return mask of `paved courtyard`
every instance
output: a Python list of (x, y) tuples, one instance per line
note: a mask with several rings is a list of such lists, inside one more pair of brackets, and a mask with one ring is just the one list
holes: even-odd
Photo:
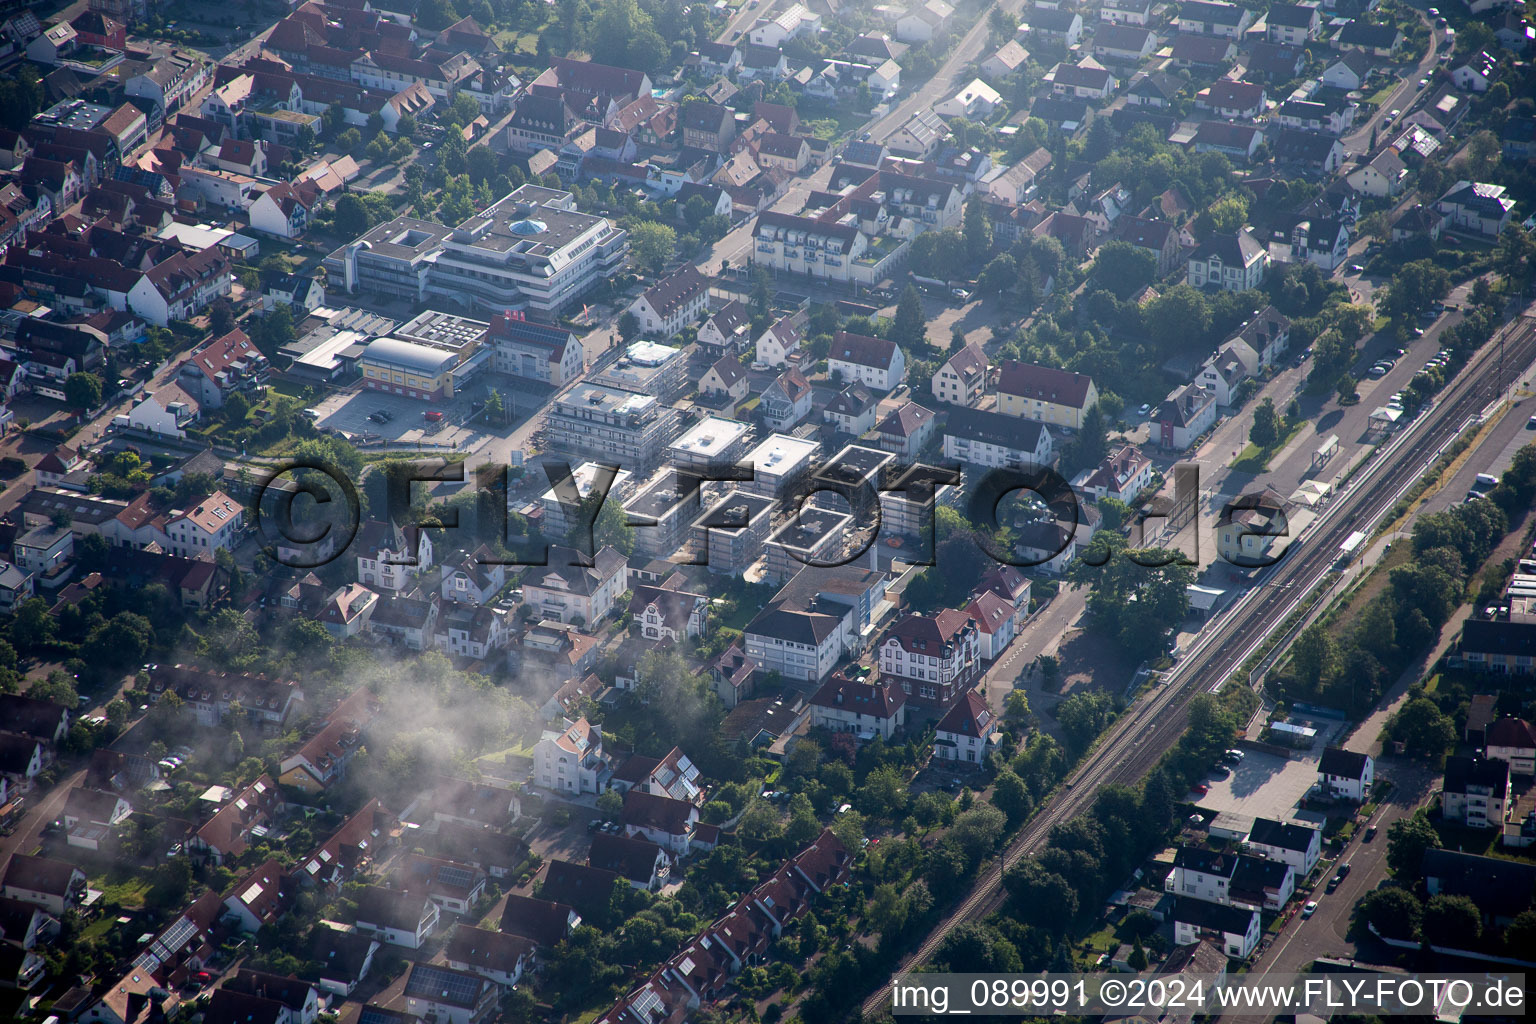
[(1288, 758), (1249, 748), (1242, 763), (1226, 778), (1207, 777), (1209, 792), (1194, 802), (1202, 809), (1283, 820), (1308, 820), (1321, 823), (1325, 815), (1318, 812), (1297, 810), (1300, 800), (1317, 780), (1317, 767), (1324, 748), (1342, 727), (1342, 723), (1317, 721), (1310, 724), (1319, 729), (1318, 739), (1310, 751)]

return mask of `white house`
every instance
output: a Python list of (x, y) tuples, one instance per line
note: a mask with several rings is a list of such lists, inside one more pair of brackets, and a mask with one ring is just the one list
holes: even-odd
[(692, 263), (687, 263), (679, 270), (651, 287), (630, 305), (629, 311), (637, 317), (643, 333), (670, 338), (698, 317), (706, 308), (708, 296), (708, 283)]
[(555, 545), (550, 548), (549, 565), (534, 570), (524, 577), (523, 600), (525, 605), (533, 608), (539, 617), (560, 622), (580, 622), (589, 626), (600, 622), (612, 611), (615, 602), (624, 589), (626, 558), (609, 545), (592, 556), (592, 566), (581, 566), (582, 556), (573, 549)]
[(787, 315), (771, 325), (756, 341), (755, 346), (756, 362), (772, 367), (784, 367), (792, 360), (798, 360), (801, 343), (800, 330)]
[(582, 718), (576, 721), (562, 720), (559, 729), (544, 730), (533, 752), (535, 783), (541, 788), (561, 795), (578, 796), (585, 793), (601, 793), (611, 770), (603, 753), (602, 729)]
[(1318, 785), (1333, 796), (1363, 804), (1370, 794), (1374, 770), (1374, 762), (1371, 755), (1330, 747), (1325, 749), (1318, 768)]
[(958, 117), (970, 120), (982, 120), (989, 116), (1002, 101), (1001, 94), (980, 79), (974, 79), (955, 94), (935, 105), (933, 109), (939, 115), (947, 118)]
[(916, 3), (897, 19), (895, 35), (899, 41), (910, 43), (926, 43), (949, 27), (955, 9), (945, 0), (925, 0), (920, 3)]
[(996, 718), (981, 695), (973, 690), (964, 693), (937, 725), (934, 744), (934, 756), (941, 761), (946, 761), (969, 767), (980, 767), (985, 764), (987, 755), (997, 746), (999, 732)]
[(1173, 915), (1175, 943), (1180, 946), (1191, 945), (1207, 938), (1216, 942), (1228, 957), (1245, 959), (1252, 953), (1260, 938), (1261, 916), (1257, 910), (1224, 905), (1191, 898), (1176, 899)]
[(1444, 819), (1469, 828), (1503, 828), (1511, 805), (1512, 790), (1509, 763), (1500, 759), (1479, 759), (1463, 756), (1451, 756), (1446, 759), (1441, 797), (1441, 806)]
[(1110, 496), (1129, 504), (1152, 482), (1154, 468), (1151, 460), (1134, 445), (1122, 445), (1108, 453), (1098, 466), (1086, 478), (1082, 484), (1083, 489), (1100, 500)]
[(217, 490), (187, 509), (173, 513), (164, 530), (169, 541), (168, 553), (182, 557), (208, 561), (213, 561), (218, 550), (231, 550), (238, 545), (243, 533), (245, 508), (222, 491)]
[(1450, 188), (1436, 203), (1437, 210), (1446, 215), (1451, 227), (1491, 237), (1497, 237), (1510, 222), (1515, 201), (1507, 197), (1505, 186), (1461, 180)]
[(1490, 759), (1502, 759), (1509, 763), (1511, 774), (1526, 776), (1536, 775), (1536, 733), (1528, 722), (1518, 718), (1505, 717), (1489, 725), (1485, 731), (1485, 754)]
[(1306, 877), (1315, 866), (1320, 856), (1321, 844), (1321, 831), (1308, 825), (1295, 822), (1284, 822), (1267, 818), (1256, 818), (1246, 843), (1250, 852), (1289, 864), (1300, 877)]
[(271, 187), (252, 203), (249, 212), (251, 229), (285, 238), (299, 238), (307, 229), (317, 191), (300, 188), (284, 183)]
[(1164, 883), (1165, 891), (1180, 897), (1250, 909), (1279, 911), (1294, 894), (1296, 876), (1293, 868), (1285, 862), (1227, 852), (1218, 852), (1199, 847), (1180, 847), (1175, 854), (1174, 866)]
[(1024, 468), (1049, 465), (1055, 461), (1054, 441), (1050, 432), (1045, 425), (1037, 421), (1007, 416), (995, 412), (965, 408), (952, 410), (944, 427), (943, 450), (945, 458), (987, 468), (1014, 467)]
[(905, 358), (899, 346), (893, 341), (839, 331), (834, 337), (828, 356), (828, 373), (839, 376), (845, 384), (860, 384), (875, 391), (883, 393), (893, 390), (905, 376)]
[(1232, 234), (1213, 236), (1201, 245), (1189, 259), (1187, 269), (1187, 282), (1194, 287), (1240, 292), (1258, 288), (1270, 261), (1268, 250), (1245, 227)]

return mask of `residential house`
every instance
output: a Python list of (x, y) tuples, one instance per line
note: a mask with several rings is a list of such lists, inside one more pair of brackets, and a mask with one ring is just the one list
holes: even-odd
[(1069, 49), (1077, 45), (1083, 34), (1083, 21), (1081, 15), (1070, 9), (1047, 9), (1036, 5), (1025, 11), (1019, 34), (1034, 43), (1054, 45)]
[(755, 362), (771, 367), (783, 367), (798, 361), (802, 339), (799, 328), (791, 317), (785, 315), (769, 327), (755, 342)]
[(568, 937), (581, 922), (581, 917), (573, 907), (515, 893), (508, 894), (499, 926), (501, 932), (528, 938), (539, 946), (550, 949)]
[[(510, 990), (520, 982), (523, 976), (535, 966), (536, 943), (526, 938), (460, 923), (456, 925), (444, 949), (444, 962), (456, 971), (478, 975), (504, 990)], [(597, 836), (594, 840), (615, 838), (608, 836)]]
[(1374, 774), (1374, 762), (1370, 755), (1328, 746), (1323, 753), (1318, 770), (1318, 786), (1333, 797), (1363, 804), (1370, 796)]
[(891, 154), (923, 160), (934, 154), (949, 135), (949, 130), (942, 118), (930, 109), (921, 109), (915, 113), (884, 141)]
[(1101, 21), (1117, 25), (1125, 25), (1146, 26), (1152, 21), (1153, 0), (1104, 0), (1100, 8), (1099, 15)]
[(1010, 39), (992, 55), (981, 63), (980, 70), (983, 76), (993, 82), (998, 82), (1017, 72), (1024, 67), (1029, 58), (1029, 53), (1018, 41)]
[(1441, 810), (1445, 820), (1467, 828), (1502, 829), (1513, 805), (1509, 762), (1494, 758), (1487, 760), (1453, 754), (1445, 760), (1441, 798)]
[(1349, 255), (1350, 230), (1345, 219), (1338, 217), (1310, 217), (1299, 221), (1293, 226), (1291, 234), (1291, 258), (1293, 262), (1310, 262), (1329, 272), (1343, 264)]
[(484, 871), (476, 867), (449, 860), (416, 854), (411, 856), (400, 870), (398, 879), (403, 889), (424, 896), (445, 911), (461, 916), (468, 914), (484, 894), (487, 876)]
[(702, 395), (723, 400), (730, 400), (734, 409), (734, 404), (745, 399), (748, 393), (749, 381), (746, 372), (741, 363), (735, 356), (727, 355), (714, 362), (699, 380), (699, 390)]
[(678, 333), (682, 327), (696, 319), (706, 306), (708, 297), (708, 283), (692, 263), (686, 263), (681, 269), (646, 290), (627, 310), (636, 316), (644, 333), (669, 338)]
[(1197, 106), (1210, 111), (1222, 118), (1251, 120), (1265, 111), (1267, 104), (1266, 92), (1262, 85), (1225, 79), (1220, 79), (1198, 93), (1196, 97)]
[(727, 151), (736, 134), (736, 124), (732, 110), (725, 106), (701, 100), (694, 100), (683, 105), (681, 119), (684, 146), (714, 152), (723, 153)]
[(1360, 90), (1364, 87), (1373, 68), (1371, 57), (1362, 50), (1352, 50), (1343, 54), (1326, 68), (1318, 80), (1322, 86), (1347, 92)]
[(879, 397), (867, 388), (857, 385), (850, 385), (843, 388), (833, 396), (823, 410), (824, 419), (840, 433), (860, 437), (873, 428), (879, 405)]
[(1160, 41), (1158, 35), (1149, 28), (1126, 24), (1103, 24), (1096, 30), (1093, 43), (1093, 52), (1095, 56), (1106, 60), (1130, 63), (1140, 62), (1148, 57), (1158, 48)]
[(689, 852), (695, 828), (699, 822), (699, 809), (693, 802), (645, 792), (633, 787), (625, 793), (620, 820), (627, 836), (643, 839), (680, 858)]
[(939, 116), (949, 118), (963, 118), (969, 120), (986, 120), (1002, 101), (1002, 95), (980, 79), (974, 79), (954, 94), (934, 105), (933, 109)]
[(1160, 279), (1170, 274), (1178, 265), (1183, 251), (1177, 226), (1167, 220), (1155, 220), (1123, 214), (1115, 223), (1117, 239), (1150, 253), (1155, 261), (1155, 278)]
[(37, 906), (55, 918), (62, 918), (85, 894), (87, 878), (84, 872), (73, 863), (63, 860), (17, 853), (11, 856), (0, 875), (0, 895)]
[(379, 941), (369, 934), (335, 927), (322, 923), (311, 930), (307, 940), (309, 953), (321, 966), (317, 981), (318, 989), (346, 999), (365, 980), (372, 966), (373, 957), (381, 947)]
[(969, 343), (959, 349), (942, 364), (931, 380), (931, 389), (934, 396), (941, 403), (964, 407), (971, 407), (978, 403), (985, 392), (988, 380), (990, 365), (984, 350), (976, 343)]
[(0, 731), (0, 785), (5, 785), (21, 794), (29, 793), (36, 778), (46, 767), (48, 750), (42, 742), (34, 737), (6, 731)]
[(565, 719), (557, 729), (544, 730), (532, 753), (536, 785), (551, 792), (573, 795), (602, 792), (606, 787), (610, 769), (603, 752), (602, 729), (583, 718), (573, 722)]
[(1536, 864), (1443, 849), (1425, 850), (1420, 867), (1426, 893), (1431, 897), (1442, 894), (1469, 897), (1483, 914), (1486, 923), (1501, 927), (1510, 924), (1522, 907), (1528, 907), (1536, 893)]
[(286, 911), (288, 903), (286, 891), (287, 879), (282, 863), (274, 859), (269, 859), (236, 882), (224, 900), (224, 918), (233, 921), (236, 929), (241, 932), (252, 934), (273, 923)]
[(1290, 865), (1276, 860), (1196, 847), (1181, 847), (1176, 850), (1172, 869), (1165, 880), (1164, 889), (1180, 898), (1191, 898), (1211, 903), (1253, 910), (1279, 912), (1295, 892), (1296, 873)]
[(890, 630), (878, 648), (878, 661), (882, 682), (898, 684), (907, 696), (909, 706), (916, 709), (943, 711), (979, 680), (981, 664), (979, 636), (975, 621), (961, 611), (947, 609), (931, 615), (908, 614)]
[(828, 373), (846, 384), (857, 384), (882, 393), (890, 392), (901, 382), (905, 374), (905, 358), (899, 346), (893, 341), (839, 331), (834, 337), (828, 356)]
[(1193, 140), (1196, 153), (1217, 152), (1227, 156), (1235, 162), (1247, 164), (1252, 161), (1265, 137), (1264, 131), (1253, 125), (1233, 124), (1220, 121), (1203, 121), (1198, 125)]
[(636, 888), (645, 891), (654, 891), (666, 882), (670, 875), (670, 858), (663, 848), (643, 839), (600, 833), (594, 837), (589, 853), (589, 866), (619, 875)]
[(592, 565), (582, 565), (586, 558), (573, 548), (551, 545), (547, 566), (524, 576), (523, 603), (535, 609), (540, 617), (554, 621), (594, 625), (610, 615), (618, 596), (624, 591), (626, 559), (610, 546), (605, 546), (591, 558)]
[(417, 1020), (426, 1019), (441, 1024), (483, 1024), (495, 1018), (502, 989), (497, 984), (477, 973), (414, 961), (411, 965), (401, 997), (405, 1010)]
[(1453, 185), (1436, 203), (1436, 209), (1447, 217), (1452, 228), (1489, 237), (1498, 237), (1510, 223), (1515, 202), (1507, 196), (1505, 186), (1462, 180)]
[(1153, 413), (1152, 422), (1155, 426), (1153, 436), (1160, 447), (1180, 451), (1187, 450), (1214, 425), (1218, 413), (1215, 392), (1196, 383), (1189, 383), (1174, 389)]
[(1488, 725), (1484, 733), (1484, 753), (1490, 759), (1499, 759), (1508, 762), (1512, 775), (1523, 776), (1536, 775), (1536, 732), (1529, 723), (1521, 719), (1506, 716)]
[(1079, 486), (1098, 501), (1110, 496), (1127, 504), (1132, 504), (1142, 491), (1151, 484), (1154, 472), (1152, 462), (1135, 445), (1121, 445), (1108, 453), (1098, 466), (1089, 473)]
[(878, 422), (875, 427), (877, 444), (883, 450), (901, 456), (906, 460), (913, 460), (926, 447), (936, 428), (934, 412), (908, 400), (896, 408)]
[(1359, 50), (1375, 57), (1386, 58), (1394, 57), (1405, 41), (1402, 32), (1392, 24), (1378, 25), (1351, 19), (1333, 37), (1331, 44), (1334, 48), (1342, 51)]
[(1322, 24), (1320, 10), (1316, 5), (1306, 4), (1278, 3), (1271, 5), (1266, 14), (1266, 38), (1273, 43), (1303, 47), (1318, 37)]
[(1358, 193), (1378, 198), (1389, 199), (1396, 198), (1406, 185), (1408, 172), (1406, 162), (1390, 148), (1385, 148), (1367, 162), (1359, 165), (1346, 176), (1347, 183)]
[(1051, 465), (1056, 457), (1052, 435), (1044, 424), (1031, 420), (1024, 420), (994, 412), (972, 409), (952, 409), (944, 426), (943, 451), (946, 458), (986, 468), (1032, 468)]
[(1196, 288), (1217, 289), (1237, 292), (1258, 289), (1269, 263), (1268, 251), (1245, 227), (1232, 234), (1213, 236), (1199, 246), (1188, 259), (1187, 282)]
[(987, 757), (996, 747), (1000, 733), (997, 720), (982, 696), (974, 691), (966, 691), (937, 724), (934, 745), (934, 756), (941, 762), (951, 762), (968, 767), (982, 767)]
[(812, 728), (824, 728), (835, 733), (851, 733), (863, 742), (879, 736), (889, 742), (905, 725), (907, 695), (901, 687), (890, 683), (851, 679), (840, 672), (834, 674), (810, 699)]
[(1233, 501), (1224, 512), (1217, 526), (1217, 548), (1221, 557), (1230, 564), (1242, 567), (1261, 567), (1272, 563), (1277, 559), (1276, 548), (1283, 548), (1288, 537), (1288, 513), (1293, 511), (1293, 505), (1272, 488), (1266, 487), (1255, 496), (1244, 495)]
[(1232, 39), (1241, 39), (1253, 21), (1253, 13), (1244, 7), (1216, 0), (1187, 0), (1179, 5), (1176, 24), (1180, 32), (1211, 35)]
[(1176, 899), (1173, 915), (1175, 944), (1182, 946), (1189, 945), (1208, 939), (1217, 943), (1229, 958), (1246, 959), (1258, 944), (1261, 931), (1261, 917), (1257, 910), (1184, 897)]
[(1004, 204), (1017, 205), (1028, 201), (1037, 192), (1037, 181), (1052, 162), (1052, 156), (1046, 148), (1040, 147), (1005, 170), (989, 175), (985, 181), (986, 190), (991, 197)]
[(1247, 847), (1252, 852), (1290, 865), (1299, 878), (1305, 878), (1317, 864), (1321, 850), (1321, 830), (1307, 824), (1281, 821), (1260, 817), (1255, 820), (1247, 840)]
[(675, 642), (701, 638), (706, 626), (709, 604), (708, 598), (704, 595), (681, 590), (655, 586), (637, 586), (632, 588), (633, 595), (629, 605), (629, 611), (633, 619), (640, 627), (641, 634), (648, 639), (666, 639)]
[(949, 29), (954, 9), (946, 0), (921, 0), (910, 7), (896, 20), (895, 37), (901, 42), (919, 44), (928, 42)]
[(1269, 143), (1276, 165), (1289, 165), (1312, 177), (1321, 178), (1333, 174), (1343, 165), (1344, 151), (1341, 140), (1319, 132), (1291, 129), (1281, 129), (1270, 136)]
[(197, 350), (177, 369), (177, 384), (196, 399), (205, 408), (221, 408), (228, 397), (236, 391), (252, 392), (264, 384), (271, 365), (243, 330), (234, 329)]
[[(709, 357), (718, 358), (730, 357), (744, 353), (750, 341), (750, 315), (744, 304), (737, 300), (732, 300), (703, 321), (697, 333), (696, 342), (701, 352)], [(721, 195), (726, 198), (729, 213), (728, 196), (722, 190)]]
[(384, 943), (414, 950), (420, 948), (436, 929), (440, 921), (441, 912), (437, 904), (422, 894), (366, 884), (354, 898), (357, 904), (356, 925), (359, 931), (373, 935)]
[(1082, 428), (1084, 415), (1098, 402), (1098, 391), (1093, 380), (1085, 375), (1059, 369), (1009, 360), (1000, 366), (997, 387), (997, 409), (1004, 416), (1020, 417), (1076, 430)]
[(301, 237), (308, 228), (311, 215), (318, 199), (318, 190), (308, 187), (307, 181), (297, 186), (284, 183), (273, 186), (265, 191), (248, 209), (251, 229), (284, 238), (293, 239)]
[(772, 431), (787, 431), (807, 417), (813, 408), (813, 392), (809, 383), (799, 371), (791, 369), (782, 374), (767, 387), (762, 394), (758, 408), (765, 425)]
[(1237, 55), (1237, 45), (1229, 38), (1218, 36), (1180, 35), (1174, 40), (1170, 53), (1173, 66), (1209, 73), (1233, 64)]
[(404, 529), (392, 522), (370, 519), (362, 525), (353, 542), (357, 550), (357, 579), (371, 588), (399, 593), (412, 587), (416, 578), (434, 565), (433, 549), (428, 531), (414, 528)]
[[(857, 649), (862, 632), (871, 625), (874, 606), (884, 594), (885, 574), (853, 565), (804, 566), (774, 596), (744, 629), (743, 648), (764, 675), (775, 671), (788, 679), (810, 682), (824, 680), (841, 658)], [(801, 514), (801, 521), (813, 517), (809, 509)]]

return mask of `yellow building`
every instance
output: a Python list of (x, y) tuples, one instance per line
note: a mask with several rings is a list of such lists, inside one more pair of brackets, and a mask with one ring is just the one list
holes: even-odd
[(453, 393), (453, 370), (460, 360), (459, 353), (393, 338), (379, 338), (369, 344), (358, 361), (365, 388), (420, 399), (433, 400), (451, 397)]
[(1004, 415), (1023, 418), (1065, 427), (1075, 430), (1081, 428), (1086, 414), (1098, 401), (1098, 392), (1092, 379), (1088, 376), (1054, 368), (1013, 361), (1001, 365), (997, 390), (998, 411)]
[(1271, 488), (1265, 488), (1257, 497), (1256, 502), (1251, 499), (1246, 503), (1258, 506), (1235, 510), (1228, 521), (1219, 524), (1216, 531), (1218, 555), (1227, 563), (1241, 567), (1260, 567), (1272, 563), (1294, 532), (1287, 523), (1287, 516), (1294, 506)]

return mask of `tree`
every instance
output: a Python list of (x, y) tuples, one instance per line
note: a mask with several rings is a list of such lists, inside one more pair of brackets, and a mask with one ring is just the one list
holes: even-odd
[(1117, 240), (1106, 243), (1099, 248), (1093, 266), (1093, 275), (1096, 283), (1114, 293), (1121, 300), (1129, 299), (1155, 280), (1156, 260), (1150, 251), (1127, 242)]
[(140, 664), (154, 639), (154, 630), (149, 620), (142, 615), (123, 611), (91, 630), (81, 651), (91, 664), (107, 668), (120, 668)]
[(1502, 147), (1499, 137), (1492, 131), (1485, 129), (1475, 133), (1467, 142), (1465, 153), (1468, 167), (1474, 180), (1483, 181), (1490, 180), (1494, 167), (1499, 163)]
[(617, 790), (610, 788), (598, 797), (596, 805), (599, 812), (608, 820), (615, 820), (623, 810), (623, 798)]
[(676, 233), (672, 227), (654, 222), (642, 222), (630, 230), (631, 250), (637, 264), (649, 273), (659, 273), (671, 257), (676, 247)]
[(396, 130), (397, 134), (403, 137), (410, 137), (414, 136), (417, 129), (417, 123), (414, 115), (408, 113), (404, 113), (397, 119)]
[(1282, 434), (1282, 425), (1272, 398), (1267, 397), (1255, 409), (1254, 418), (1249, 435), (1249, 441), (1263, 451), (1267, 451), (1279, 441)]
[(1034, 803), (1027, 787), (1017, 774), (1011, 770), (1006, 769), (999, 773), (995, 781), (992, 799), (993, 804), (1005, 813), (1009, 828), (1015, 827), (1024, 821), (1034, 809)]
[(1448, 271), (1426, 259), (1407, 262), (1393, 275), (1384, 294), (1377, 292), (1377, 306), (1380, 311), (1401, 321), (1411, 320), (1449, 292), (1451, 283)]
[(630, 342), (640, 334), (641, 324), (638, 317), (630, 310), (626, 309), (619, 318), (617, 326), (620, 338), (626, 342)]
[(1145, 971), (1148, 966), (1148, 958), (1141, 941), (1140, 935), (1134, 937), (1132, 952), (1128, 955), (1127, 963), (1133, 970), (1138, 972)]
[(910, 358), (914, 353), (927, 348), (926, 320), (923, 310), (920, 296), (915, 286), (909, 284), (900, 297), (889, 338), (903, 348)]
[(337, 147), (344, 152), (349, 153), (355, 152), (362, 144), (362, 134), (356, 127), (349, 127), (342, 131), (336, 138)]
[(1387, 731), (1391, 738), (1404, 744), (1407, 753), (1437, 762), (1456, 741), (1456, 729), (1453, 720), (1442, 712), (1430, 698), (1421, 694), (1410, 699), (1388, 722)]
[(991, 227), (984, 207), (979, 198), (973, 195), (964, 208), (962, 231), (967, 252), (972, 263), (979, 263), (991, 249), (992, 243)]
[(1131, 550), (1122, 535), (1101, 530), (1068, 572), (1070, 581), (1090, 586), (1087, 609), (1100, 630), (1130, 656), (1140, 658), (1160, 653), (1166, 646), (1168, 629), (1183, 620), (1188, 608), (1188, 586), (1194, 582), (1194, 570), (1178, 552), (1159, 549)]
[(1418, 900), (1409, 890), (1400, 887), (1389, 886), (1369, 891), (1357, 904), (1356, 913), (1362, 923), (1371, 926), (1384, 937), (1411, 941), (1418, 939), (1423, 910)]
[(338, 232), (344, 236), (355, 237), (365, 233), (371, 226), (368, 210), (359, 197), (349, 192), (338, 198), (333, 208), (333, 222)]
[(1113, 696), (1101, 691), (1078, 691), (1057, 705), (1056, 715), (1069, 742), (1076, 751), (1084, 751), (1112, 720), (1115, 713)]
[(1532, 949), (1536, 949), (1536, 909), (1528, 909), (1517, 915), (1504, 931), (1505, 948), (1512, 953), (1527, 953)]
[(1402, 819), (1389, 826), (1387, 860), (1391, 873), (1401, 882), (1406, 883), (1420, 878), (1424, 851), (1432, 849), (1439, 849), (1441, 845), (1438, 833), (1422, 811), (1411, 817)]
[(75, 372), (66, 379), (64, 390), (67, 402), (76, 409), (82, 411), (95, 408), (101, 404), (103, 393), (103, 384), (100, 377), (91, 372)]
[(1314, 623), (1306, 628), (1298, 637), (1292, 649), (1292, 663), (1301, 682), (1314, 691), (1332, 668), (1337, 657), (1336, 643), (1323, 623)]
[(1424, 908), (1422, 927), (1425, 939), (1434, 944), (1459, 949), (1475, 949), (1482, 932), (1482, 915), (1476, 904), (1467, 896), (1441, 893), (1431, 897)]
[(461, 17), (451, 0), (422, 0), (416, 15), (417, 23), (430, 31), (437, 32), (457, 22)]
[(230, 332), (235, 326), (235, 319), (233, 311), (227, 301), (220, 299), (212, 304), (209, 308), (209, 319), (210, 329), (214, 337), (222, 337)]
[(1018, 863), (1004, 875), (1004, 885), (1012, 898), (1016, 914), (1021, 921), (1059, 935), (1066, 930), (1078, 913), (1079, 901), (1077, 892), (1061, 875), (1045, 870), (1037, 859), (1031, 858)]

